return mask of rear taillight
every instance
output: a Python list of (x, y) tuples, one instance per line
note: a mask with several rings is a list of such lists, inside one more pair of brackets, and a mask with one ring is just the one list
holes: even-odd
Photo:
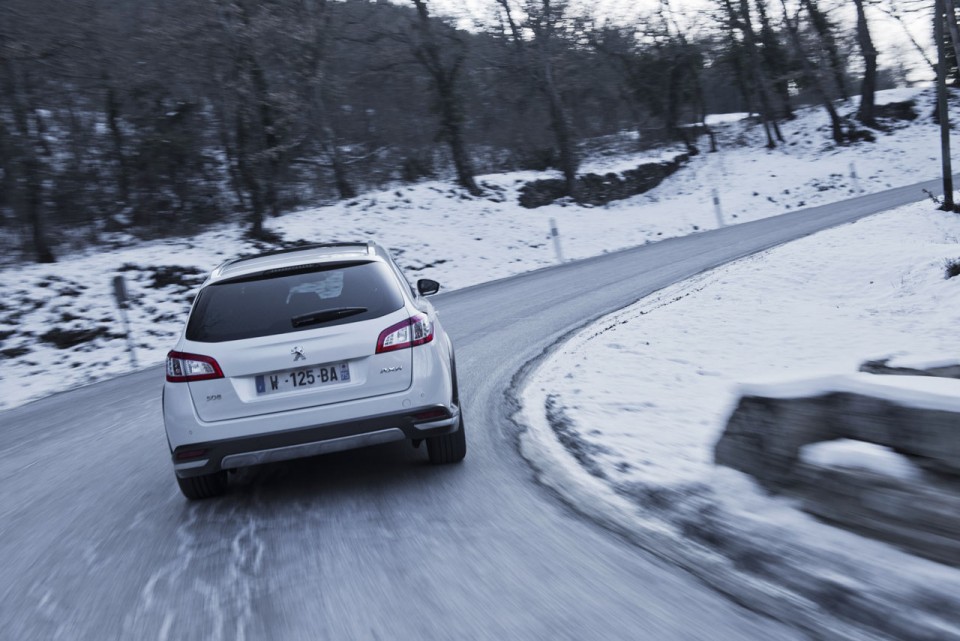
[(214, 358), (206, 356), (172, 351), (167, 354), (166, 367), (166, 381), (171, 382), (190, 382), (223, 378), (222, 370)]
[(416, 421), (425, 421), (447, 419), (452, 416), (449, 410), (442, 408), (438, 408), (434, 409), (428, 410), (414, 414), (413, 417)]
[(376, 353), (383, 353), (406, 348), (431, 342), (434, 336), (433, 325), (427, 316), (416, 315), (385, 329), (378, 338)]

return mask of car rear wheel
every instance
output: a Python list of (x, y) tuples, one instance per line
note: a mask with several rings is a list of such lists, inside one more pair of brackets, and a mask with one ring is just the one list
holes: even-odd
[(457, 431), (444, 435), (426, 439), (429, 459), (432, 464), (446, 464), (460, 462), (466, 455), (466, 443), (462, 407)]
[(227, 483), (226, 471), (220, 471), (215, 473), (185, 478), (177, 477), (177, 482), (181, 491), (186, 498), (192, 500), (197, 500), (215, 497), (221, 495), (226, 491)]

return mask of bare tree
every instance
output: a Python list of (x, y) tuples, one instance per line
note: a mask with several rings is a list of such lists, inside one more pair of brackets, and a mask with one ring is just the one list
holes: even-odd
[[(952, 51), (955, 63), (960, 67), (960, 28), (958, 28), (957, 19), (954, 0), (944, 0), (944, 17), (946, 29), (952, 46)], [(958, 78), (955, 78), (955, 82), (960, 79), (960, 69), (958, 69)]]
[(726, 13), (728, 28), (732, 30), (739, 30), (742, 35), (744, 48), (748, 59), (750, 75), (754, 89), (760, 103), (760, 114), (767, 140), (767, 148), (776, 148), (776, 140), (782, 142), (783, 138), (778, 125), (774, 116), (769, 95), (769, 80), (763, 66), (757, 44), (757, 37), (752, 25), (748, 0), (739, 0), (739, 9), (734, 6), (732, 0), (723, 0), (723, 7)]
[(548, 100), (551, 123), (556, 139), (561, 168), (569, 195), (575, 196), (576, 188), (576, 174), (579, 163), (576, 152), (574, 138), (567, 111), (560, 95), (554, 60), (554, 49), (557, 36), (557, 27), (563, 16), (564, 6), (547, 0), (540, 0), (540, 7), (529, 6), (527, 12), (532, 14), (529, 26), (534, 34), (534, 49), (537, 55), (541, 86)]
[(937, 46), (938, 60), (937, 89), (938, 113), (941, 136), (942, 177), (944, 194), (941, 209), (948, 211), (958, 211), (954, 201), (950, 138), (949, 114), (946, 82), (947, 70), (947, 61), (945, 39), (945, 5), (944, 0), (935, 0), (934, 23), (934, 35)]
[(318, 139), (319, 145), (326, 158), (324, 165), (332, 172), (336, 191), (341, 200), (356, 197), (356, 190), (348, 177), (347, 163), (341, 150), (331, 108), (330, 92), (333, 81), (328, 68), (328, 44), (333, 34), (332, 15), (326, 0), (306, 0), (301, 6), (305, 66), (303, 88), (304, 107), (310, 116), (305, 126), (312, 136)]
[[(573, 131), (567, 109), (561, 97), (554, 58), (557, 41), (557, 28), (563, 19), (565, 6), (562, 2), (558, 4), (549, 0), (529, 0), (524, 8), (526, 19), (522, 26), (515, 21), (515, 14), (508, 0), (497, 0), (505, 14), (514, 44), (519, 54), (521, 63), (540, 89), (547, 102), (551, 130), (555, 141), (560, 168), (569, 194), (574, 195), (576, 188), (576, 174), (579, 162), (576, 151)], [(521, 35), (525, 29), (532, 33), (532, 41), (528, 42)], [(528, 55), (528, 49), (533, 55)]]
[[(676, 18), (669, 0), (661, 0), (658, 12), (665, 40), (662, 44), (657, 40), (656, 48), (662, 52), (661, 60), (667, 64), (668, 87), (667, 92), (668, 99), (665, 111), (665, 126), (669, 136), (680, 140), (684, 143), (689, 154), (694, 156), (700, 152), (694, 144), (689, 131), (680, 125), (682, 107), (686, 104), (697, 104), (701, 125), (709, 131), (704, 120), (705, 116), (704, 98), (698, 70), (702, 63), (702, 58), (685, 36), (682, 29), (676, 24)], [(714, 140), (711, 133), (712, 145)]]
[(888, 16), (892, 18), (897, 22), (915, 50), (927, 64), (935, 76), (937, 72), (937, 65), (929, 56), (926, 49), (915, 38), (910, 30), (904, 17), (902, 6), (902, 0), (888, 0), (886, 4), (880, 4), (876, 6)]
[(233, 93), (227, 100), (232, 104), (233, 130), (237, 171), (241, 184), (249, 199), (249, 211), (250, 235), (257, 238), (268, 238), (263, 223), (265, 214), (276, 216), (280, 213), (278, 190), (283, 150), (280, 137), (280, 123), (263, 58), (267, 55), (263, 49), (270, 41), (267, 31), (277, 17), (268, 11), (283, 9), (280, 5), (261, 5), (251, 0), (221, 0), (220, 9), (221, 26), (228, 51), (227, 60)]
[(464, 140), (463, 128), (464, 124), (463, 104), (456, 87), (466, 55), (464, 43), (456, 33), (447, 33), (446, 41), (449, 58), (445, 60), (444, 49), (441, 45), (441, 36), (434, 27), (425, 0), (413, 0), (417, 13), (416, 31), (419, 38), (413, 49), (414, 56), (426, 71), (431, 79), (440, 118), (441, 138), (449, 145), (459, 184), (475, 196), (482, 193), (475, 180), (473, 167)]
[(703, 95), (698, 69), (702, 62), (698, 48), (690, 44), (673, 22), (669, 3), (663, 2), (657, 14), (658, 19), (647, 21), (645, 30), (640, 32), (641, 46), (634, 29), (605, 29), (595, 33), (586, 30), (583, 37), (609, 61), (622, 80), (622, 89), (632, 109), (642, 144), (648, 137), (649, 129), (644, 126), (652, 116), (662, 121), (662, 128), (653, 139), (683, 142), (691, 154), (698, 153), (688, 129), (683, 126), (684, 116), (703, 118)]
[[(40, 60), (48, 60), (54, 53), (50, 50), (38, 50), (36, 43), (24, 38), (16, 38), (0, 29), (0, 110), (8, 113), (12, 125), (9, 129), (4, 125), (0, 133), (4, 137), (0, 143), (9, 162), (4, 167), (4, 173), (9, 175), (8, 184), (15, 187), (14, 193), (6, 197), (20, 218), (29, 228), (30, 245), (35, 262), (51, 263), (56, 261), (48, 238), (45, 207), (45, 191), (42, 155), (51, 153), (44, 140), (45, 123), (39, 107), (36, 92), (36, 81), (32, 72)], [(5, 10), (12, 12), (14, 8), (8, 5)]]
[(849, 98), (845, 76), (845, 67), (839, 53), (834, 34), (835, 29), (819, 6), (816, 0), (801, 0), (801, 4), (806, 10), (813, 26), (827, 54), (828, 65), (831, 71), (836, 90), (841, 98), (845, 100)]
[(847, 140), (842, 126), (842, 122), (831, 97), (824, 84), (819, 72), (809, 60), (805, 52), (798, 27), (799, 15), (795, 20), (791, 20), (787, 9), (786, 0), (781, 0), (783, 11), (784, 20), (793, 41), (796, 53), (802, 64), (805, 76), (812, 84), (830, 118), (832, 137), (837, 144), (844, 144)]
[(761, 46), (762, 58), (770, 79), (772, 90), (776, 97), (780, 107), (778, 117), (788, 120), (794, 118), (789, 89), (791, 71), (787, 56), (780, 41), (779, 36), (769, 17), (766, 0), (754, 0), (760, 24), (759, 42)]
[(857, 11), (857, 38), (865, 66), (863, 79), (861, 85), (861, 100), (857, 116), (861, 123), (869, 127), (877, 128), (878, 124), (875, 115), (875, 96), (877, 77), (877, 51), (874, 46), (866, 16), (864, 4), (864, 0), (854, 0)]
[[(791, 81), (821, 76), (820, 98), (835, 96), (828, 59), (792, 54), (793, 35), (772, 17), (769, 0), (713, 0), (724, 28), (703, 33), (679, 27), (667, 0), (655, 3), (652, 16), (607, 41), (614, 64), (588, 43), (608, 37), (587, 16), (575, 17), (565, 0), (495, 0), (500, 22), (476, 31), (460, 30), (426, 0), (397, 3), (362, 0), (3, 0), (0, 11), (0, 225), (13, 230), (3, 248), (19, 244), (22, 255), (41, 261), (95, 239), (101, 230), (121, 230), (146, 236), (189, 233), (212, 221), (244, 219), (254, 236), (269, 237), (264, 218), (303, 204), (356, 195), (357, 190), (434, 176), (438, 158), (451, 158), (460, 184), (477, 194), (474, 173), (483, 170), (558, 168), (568, 192), (575, 192), (580, 151), (627, 127), (684, 141), (688, 122), (703, 121), (707, 108), (758, 111), (771, 145), (777, 144), (779, 119), (788, 117)], [(811, 54), (822, 47), (814, 31), (790, 22)], [(912, 1), (893, 5), (903, 12), (922, 5)]]

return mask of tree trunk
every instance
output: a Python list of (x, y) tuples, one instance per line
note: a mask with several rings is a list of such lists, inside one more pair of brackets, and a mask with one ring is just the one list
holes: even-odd
[[(35, 151), (36, 146), (29, 143), (29, 128), (24, 131), (24, 137), (27, 142), (28, 151), (24, 163), (24, 175), (26, 187), (26, 212), (31, 228), (31, 234), (37, 263), (52, 263), (56, 260), (48, 243), (44, 212), (43, 164)], [(31, 109), (34, 124), (33, 128), (41, 138), (47, 130), (45, 123), (36, 109)], [(47, 156), (51, 155), (51, 149), (45, 144), (40, 145)]]
[[(957, 20), (955, 10), (955, 4), (954, 0), (944, 0), (944, 5), (946, 20), (946, 24), (950, 37), (953, 48), (953, 52), (958, 66), (960, 66), (960, 28), (958, 28)], [(960, 75), (960, 70), (957, 74)]]
[(215, 103), (218, 134), (225, 161), (231, 187), (237, 200), (238, 207), (242, 209), (247, 208), (243, 184), (238, 165), (238, 156), (230, 137), (230, 123), (224, 97)]
[[(270, 214), (275, 217), (280, 215), (276, 186), (279, 180), (279, 137), (277, 133), (277, 125), (270, 102), (270, 90), (265, 74), (249, 42), (241, 50), (242, 62), (251, 80), (253, 97), (257, 107), (260, 135), (257, 142), (256, 155), (265, 157), (266, 163), (259, 159), (255, 164), (256, 181), (264, 183), (258, 197), (250, 196), (254, 202), (260, 201), (265, 209), (269, 209)], [(236, 7), (245, 30), (249, 31), (252, 26), (249, 12), (244, 2), (236, 2)], [(246, 162), (248, 172), (254, 170), (249, 164), (251, 159), (247, 157)], [(264, 196), (266, 202), (261, 201)]]
[(519, 28), (513, 16), (511, 8), (508, 0), (496, 0), (499, 5), (504, 9), (505, 14), (512, 38), (512, 40), (519, 54), (523, 55), (523, 39)]
[(456, 90), (456, 81), (465, 57), (461, 50), (449, 66), (444, 65), (435, 33), (433, 31), (428, 10), (424, 0), (413, 0), (418, 15), (421, 44), (415, 51), (415, 56), (431, 77), (441, 118), (440, 128), (442, 136), (449, 146), (459, 184), (476, 197), (483, 193), (475, 181), (473, 168), (464, 142), (462, 108), (462, 102)]
[(944, 38), (945, 5), (943, 0), (935, 0), (934, 28), (938, 57), (937, 94), (941, 142), (942, 175), (944, 196), (941, 208), (946, 211), (956, 211), (953, 194), (953, 184), (950, 139), (949, 117), (946, 82), (946, 57)]
[(552, 57), (552, 45), (553, 17), (550, 0), (542, 0), (543, 12), (543, 23), (536, 33), (536, 37), (540, 54), (543, 88), (548, 100), (552, 128), (557, 144), (561, 167), (568, 195), (576, 198), (576, 176), (578, 161), (574, 147), (573, 138), (567, 115), (558, 90), (555, 78)]
[(857, 11), (857, 33), (858, 41), (865, 64), (864, 76), (861, 88), (861, 100), (857, 118), (867, 127), (878, 128), (874, 113), (877, 69), (877, 52), (873, 44), (866, 17), (864, 6), (864, 0), (854, 0)]
[(709, 152), (714, 153), (718, 151), (715, 132), (712, 129), (706, 122), (707, 110), (705, 95), (701, 78), (697, 70), (693, 70), (696, 76), (696, 95), (697, 109), (700, 123), (709, 138), (710, 144)]
[(20, 199), (12, 199), (21, 216), (30, 228), (31, 248), (35, 261), (39, 263), (52, 263), (56, 260), (47, 238), (43, 210), (43, 188), (42, 167), (37, 151), (38, 144), (34, 139), (32, 131), (39, 133), (42, 124), (38, 119), (31, 129), (29, 112), (33, 111), (32, 103), (29, 87), (29, 80), (24, 81), (27, 86), (22, 95), (18, 93), (15, 81), (16, 76), (11, 62), (0, 57), (4, 73), (4, 87), (12, 112), (15, 129), (11, 155), (15, 158), (19, 156), (18, 162), (13, 163), (5, 168), (19, 172), (23, 187)]
[[(261, 151), (266, 157), (266, 164), (267, 172), (263, 180), (265, 188), (266, 206), (269, 210), (270, 215), (276, 217), (280, 215), (279, 203), (276, 188), (279, 177), (279, 141), (276, 131), (276, 124), (272, 109), (269, 102), (269, 91), (264, 72), (251, 53), (248, 57), (249, 69), (253, 83), (254, 92), (258, 105), (259, 121), (265, 148)], [(257, 165), (263, 166), (262, 162)]]
[[(687, 48), (689, 44), (682, 30), (674, 23), (676, 37), (684, 49), (684, 62), (693, 78), (693, 85), (695, 93), (694, 99), (697, 118), (710, 140), (710, 152), (717, 153), (716, 135), (706, 122), (707, 110), (705, 96), (700, 68), (697, 64), (691, 64), (688, 57), (689, 53)], [(673, 12), (669, 0), (661, 0), (661, 10), (672, 16)], [(688, 139), (688, 151), (693, 155), (700, 152)]]
[(728, 0), (726, 2), (728, 14), (734, 25), (739, 26), (744, 38), (744, 45), (746, 49), (757, 95), (760, 102), (760, 113), (767, 139), (767, 148), (776, 148), (776, 142), (773, 137), (782, 142), (783, 138), (772, 112), (768, 91), (769, 83), (763, 68), (756, 43), (756, 38), (750, 17), (748, 0), (740, 0), (740, 9), (741, 15), (738, 17), (732, 3)]
[(26, 189), (25, 200), (26, 215), (30, 226), (32, 243), (36, 262), (41, 263), (52, 263), (56, 260), (48, 243), (46, 233), (42, 210), (42, 200), (43, 196), (40, 164), (37, 158), (31, 154), (32, 157), (25, 158), (22, 164), (23, 174)]
[(249, 143), (248, 127), (242, 113), (239, 109), (236, 116), (237, 158), (237, 165), (241, 183), (249, 195), (250, 201), (249, 221), (250, 225), (249, 235), (255, 238), (262, 238), (264, 234), (263, 220), (264, 214), (264, 209), (258, 176), (251, 166), (248, 147)]
[(324, 95), (323, 78), (319, 72), (319, 62), (315, 74), (316, 81), (322, 84), (315, 89), (313, 98), (318, 113), (317, 117), (319, 121), (321, 143), (321, 147), (326, 154), (334, 177), (334, 184), (340, 199), (345, 200), (355, 198), (357, 193), (350, 181), (348, 176), (345, 162), (340, 151), (336, 133), (332, 125), (330, 113), (327, 107), (327, 101)]
[(839, 95), (843, 100), (847, 100), (849, 95), (844, 74), (844, 66), (839, 53), (833, 33), (833, 29), (826, 16), (820, 9), (815, 0), (802, 0), (802, 4), (806, 9), (813, 25), (823, 45), (827, 52), (828, 60)]
[(553, 78), (552, 66), (549, 62), (545, 62), (544, 69), (544, 77), (545, 91), (548, 97), (551, 119), (551, 126), (555, 134), (560, 160), (561, 170), (563, 174), (568, 194), (575, 197), (576, 187), (576, 175), (578, 164), (568, 120)]
[[(124, 151), (124, 139), (119, 123), (119, 105), (116, 97), (116, 93), (112, 86), (107, 86), (105, 100), (105, 109), (116, 168), (115, 172), (118, 190), (117, 199), (125, 206), (130, 202), (130, 187), (127, 162)], [(104, 82), (110, 82), (104, 75)]]
[(842, 122), (830, 96), (824, 86), (820, 75), (807, 58), (804, 51), (797, 26), (794, 22), (790, 20), (785, 0), (780, 0), (783, 10), (784, 20), (794, 45), (797, 54), (801, 61), (804, 73), (813, 84), (815, 91), (819, 96), (827, 112), (831, 122), (832, 137), (837, 144), (844, 144), (847, 140), (842, 127)]
[(788, 120), (792, 120), (794, 116), (790, 99), (786, 65), (783, 59), (782, 49), (778, 40), (776, 31), (770, 21), (767, 9), (766, 0), (754, 0), (760, 20), (760, 40), (763, 47), (763, 60), (771, 77), (772, 89), (780, 105), (779, 117)]
[(346, 166), (339, 148), (336, 134), (331, 123), (330, 114), (326, 106), (326, 101), (323, 95), (325, 89), (321, 86), (314, 91), (314, 102), (319, 113), (317, 117), (320, 122), (319, 129), (321, 140), (321, 147), (327, 156), (334, 179), (334, 185), (341, 200), (347, 200), (356, 197), (357, 193), (349, 179)]
[(482, 191), (476, 184), (473, 170), (463, 138), (462, 125), (463, 120), (458, 99), (452, 86), (448, 86), (453, 80), (438, 83), (438, 90), (441, 115), (441, 130), (449, 145), (459, 184), (475, 196), (481, 195)]
[(12, 170), (13, 166), (13, 156), (9, 140), (10, 136), (9, 131), (4, 121), (0, 118), (0, 167), (4, 168), (2, 180), (0, 184), (0, 209), (13, 206), (12, 197), (15, 187), (15, 178)]
[(328, 75), (326, 67), (327, 54), (325, 48), (332, 31), (331, 14), (327, 6), (326, 0), (306, 4), (307, 12), (306, 19), (314, 25), (310, 47), (309, 78), (310, 90), (308, 94), (310, 118), (315, 125), (321, 149), (326, 156), (333, 174), (334, 186), (340, 199), (345, 200), (353, 198), (358, 194), (349, 179), (346, 165), (342, 156), (328, 103)]
[(752, 89), (749, 84), (746, 71), (744, 67), (744, 57), (742, 54), (742, 48), (737, 41), (732, 26), (728, 34), (731, 57), (731, 61), (734, 72), (735, 81), (743, 100), (744, 111), (750, 114), (754, 113), (754, 105)]

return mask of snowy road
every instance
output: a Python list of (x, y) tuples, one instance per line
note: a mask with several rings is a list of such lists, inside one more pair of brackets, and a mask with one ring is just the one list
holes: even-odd
[(516, 450), (516, 431), (505, 395), (518, 371), (567, 332), (668, 284), (721, 263), (836, 224), (924, 197), (920, 187), (940, 191), (933, 182), (603, 256), (454, 292), (436, 301), (456, 345), (470, 450), (464, 465), (430, 468), (424, 452), (396, 444), (259, 469), (240, 479), (239, 487), (221, 500), (188, 505), (175, 489), (158, 409), (161, 371), (153, 369), (62, 394), (0, 414), (0, 637), (12, 639), (588, 639), (793, 639), (798, 635), (727, 601), (691, 578), (574, 514), (532, 479), (531, 471)]

